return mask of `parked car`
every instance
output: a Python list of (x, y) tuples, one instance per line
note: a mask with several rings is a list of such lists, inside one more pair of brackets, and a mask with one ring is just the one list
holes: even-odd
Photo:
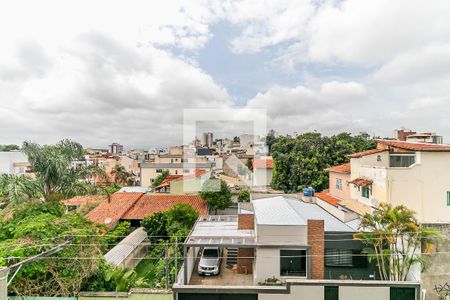
[(200, 260), (198, 266), (198, 271), (199, 275), (216, 275), (220, 274), (220, 270), (222, 251), (220, 248), (216, 247), (205, 247), (202, 252)]

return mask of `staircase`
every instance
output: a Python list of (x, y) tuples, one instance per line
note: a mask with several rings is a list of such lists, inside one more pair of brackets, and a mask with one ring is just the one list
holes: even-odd
[(237, 264), (238, 249), (236, 248), (227, 248), (227, 262), (226, 262), (228, 267), (232, 267)]

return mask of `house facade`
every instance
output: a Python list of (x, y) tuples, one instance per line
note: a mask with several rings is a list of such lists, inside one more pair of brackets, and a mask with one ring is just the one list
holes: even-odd
[[(341, 221), (316, 204), (282, 196), (269, 198), (254, 200), (239, 210), (239, 214), (230, 216), (200, 216), (183, 246), (185, 259), (176, 284), (173, 286), (174, 298), (179, 300), (202, 299), (309, 299), (313, 300), (332, 299), (360, 299), (364, 294), (364, 299), (393, 299), (416, 300), (419, 294), (419, 282), (404, 283), (379, 281), (376, 267), (368, 261), (366, 256), (361, 254), (363, 245), (352, 238), (355, 228)], [(220, 275), (208, 277), (197, 275), (197, 268), (200, 252), (203, 247), (218, 247), (222, 249), (223, 257)], [(391, 298), (397, 293), (403, 293), (403, 298)]]
[(418, 219), (421, 223), (450, 223), (450, 146), (444, 145), (392, 141), (388, 140), (380, 140), (376, 149), (350, 155), (351, 163), (350, 198), (369, 206), (376, 206), (382, 202), (394, 205), (404, 205), (415, 211)]

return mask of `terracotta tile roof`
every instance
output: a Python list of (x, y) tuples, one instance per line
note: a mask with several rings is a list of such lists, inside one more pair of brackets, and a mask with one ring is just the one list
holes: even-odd
[(372, 150), (362, 151), (364, 152), (359, 152), (348, 155), (349, 158), (358, 158), (369, 155), (379, 153), (386, 151), (388, 150), (386, 149), (370, 149)]
[(86, 204), (90, 202), (94, 202), (101, 201), (105, 200), (107, 197), (102, 195), (88, 195), (86, 196), (77, 196), (63, 201), (63, 204), (67, 206), (81, 206)]
[(117, 192), (117, 193), (112, 194), (110, 202), (107, 199), (87, 214), (87, 218), (94, 222), (102, 224), (106, 224), (108, 227), (112, 228), (123, 216), (144, 194), (142, 193), (131, 192), (121, 193)]
[(365, 187), (369, 186), (373, 184), (373, 181), (369, 179), (363, 178), (357, 178), (353, 180), (348, 183), (353, 184), (361, 187)]
[(273, 161), (272, 157), (270, 157), (266, 158), (254, 159), (252, 161), (253, 168), (256, 169), (264, 169), (264, 168), (268, 169), (272, 169), (273, 167)]
[(161, 183), (160, 185), (155, 188), (160, 188), (171, 185), (170, 184), (170, 182), (174, 181), (184, 176), (182, 175), (168, 175)]
[(166, 211), (172, 208), (174, 205), (183, 203), (191, 205), (194, 209), (198, 211), (200, 215), (204, 215), (208, 214), (208, 209), (206, 201), (202, 199), (199, 195), (145, 195), (139, 199), (134, 206), (123, 215), (121, 219), (142, 219), (147, 216), (159, 211)]
[(351, 173), (351, 163), (347, 163), (340, 165), (331, 167), (324, 170), (326, 170), (332, 172), (342, 173), (349, 174)]
[(324, 193), (325, 191), (321, 193), (315, 193), (315, 196), (330, 204), (334, 206), (337, 206), (341, 201), (341, 199), (336, 198), (326, 193)]
[(410, 142), (391, 140), (378, 140), (378, 143), (382, 145), (394, 147), (412, 151), (434, 151), (438, 152), (441, 151), (450, 152), (450, 145), (435, 144), (425, 143), (420, 143)]

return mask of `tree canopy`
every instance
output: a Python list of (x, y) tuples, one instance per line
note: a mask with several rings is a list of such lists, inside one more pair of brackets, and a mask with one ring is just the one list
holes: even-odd
[(347, 155), (353, 153), (367, 150), (375, 148), (376, 144), (375, 140), (370, 140), (368, 134), (364, 133), (354, 136), (348, 133), (343, 133), (329, 137), (314, 132), (302, 134), (295, 137), (286, 136), (270, 137), (270, 148), (274, 163), (272, 187), (287, 192), (299, 192), (304, 188), (310, 186), (317, 190), (322, 190), (328, 188), (328, 175), (325, 169), (329, 167), (345, 163), (349, 161)]
[(203, 184), (202, 190), (199, 194), (208, 204), (210, 210), (213, 210), (217, 215), (217, 210), (222, 209), (228, 208), (232, 203), (231, 196), (231, 192), (228, 186), (224, 180), (214, 179), (216, 178), (210, 178)]
[(169, 174), (169, 171), (167, 170), (163, 170), (161, 174), (157, 177), (155, 179), (152, 185), (154, 187), (156, 187), (160, 185), (163, 181)]
[(12, 144), (6, 144), (4, 145), (0, 145), (0, 151), (8, 152), (11, 151), (18, 150), (20, 149), (18, 145)]

